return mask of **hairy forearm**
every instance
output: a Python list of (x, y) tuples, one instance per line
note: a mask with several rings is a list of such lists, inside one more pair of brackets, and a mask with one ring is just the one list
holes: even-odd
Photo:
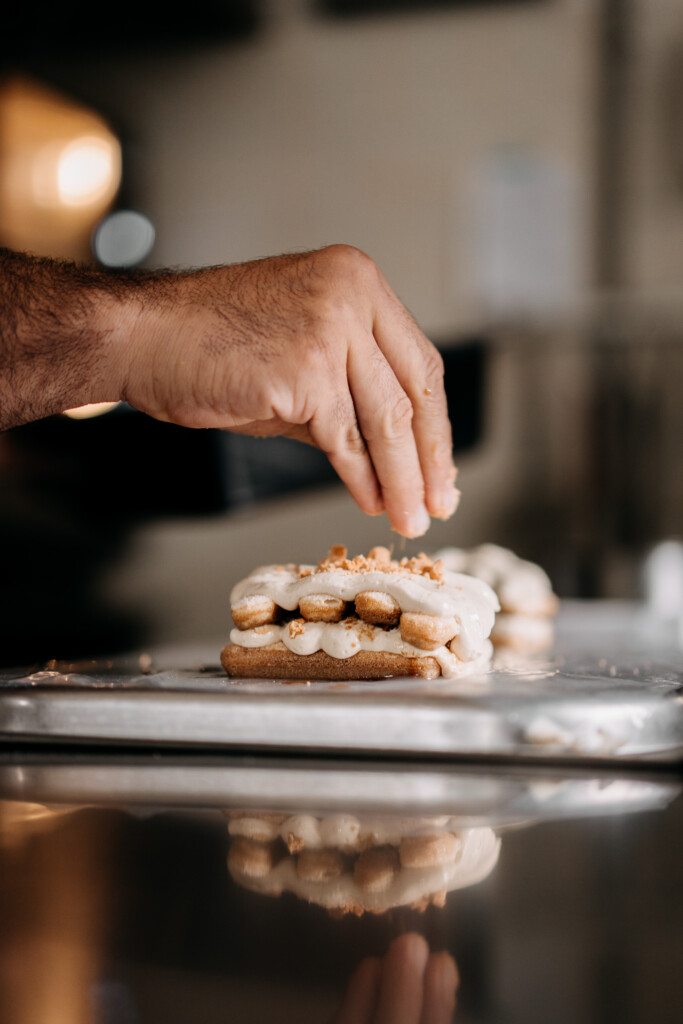
[(113, 276), (66, 262), (40, 258), (0, 248), (0, 430), (59, 413), (68, 408), (97, 401), (117, 400), (121, 397), (115, 357), (117, 292), (126, 287)]

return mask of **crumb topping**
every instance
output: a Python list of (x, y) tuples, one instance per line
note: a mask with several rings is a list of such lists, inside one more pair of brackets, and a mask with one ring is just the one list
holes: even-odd
[(353, 574), (357, 574), (377, 571), (392, 574), (411, 574), (424, 576), (438, 582), (443, 580), (444, 570), (443, 561), (435, 560), (423, 553), (411, 558), (404, 557), (399, 560), (392, 559), (388, 548), (378, 547), (372, 548), (367, 555), (359, 555), (349, 559), (346, 546), (340, 545), (333, 545), (326, 556), (314, 567), (299, 567), (299, 578), (334, 570), (341, 570)]

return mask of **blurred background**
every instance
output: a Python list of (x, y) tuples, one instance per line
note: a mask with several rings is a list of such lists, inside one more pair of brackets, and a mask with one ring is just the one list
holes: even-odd
[(363, 517), (318, 452), (285, 440), (258, 440), (155, 423), (123, 405), (74, 411), (0, 435), (0, 611), (3, 623), (0, 661), (9, 664), (110, 652), (134, 645), (228, 637), (230, 586), (259, 563), (319, 559), (333, 542), (357, 551), (392, 542), (398, 554), (494, 541), (544, 565), (561, 597), (641, 597), (644, 567), (653, 549), (683, 532), (683, 0), (199, 0), (174, 12), (144, 0), (99, 10), (80, 0), (65, 7), (41, 0), (4, 12), (0, 51), (0, 246), (89, 262), (110, 269), (205, 266), (347, 242), (369, 253), (443, 355), (463, 501), (455, 518), (405, 546), (382, 519)]

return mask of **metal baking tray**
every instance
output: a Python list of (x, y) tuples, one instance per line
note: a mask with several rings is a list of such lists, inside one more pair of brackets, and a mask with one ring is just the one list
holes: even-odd
[(500, 656), (489, 674), (457, 680), (394, 679), (378, 682), (284, 684), (274, 680), (227, 679), (217, 663), (221, 643), (131, 655), (117, 659), (51, 665), (46, 668), (0, 673), (0, 741), (154, 746), (388, 756), (505, 758), (579, 762), (683, 761), (683, 652), (630, 607), (621, 610), (599, 603), (595, 606), (567, 606), (559, 615), (556, 647), (545, 656)]

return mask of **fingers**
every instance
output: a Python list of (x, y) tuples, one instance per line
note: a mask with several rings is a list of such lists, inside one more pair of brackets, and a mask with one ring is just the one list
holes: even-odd
[(373, 958), (367, 958), (361, 962), (352, 975), (346, 990), (342, 1004), (329, 1024), (372, 1024), (378, 997), (382, 969), (380, 960)]
[(458, 972), (453, 958), (447, 952), (433, 953), (429, 958), (424, 974), (424, 989), (422, 1013), (418, 1024), (450, 1024), (453, 1018), (456, 1000), (456, 992), (459, 982)]
[(430, 515), (447, 519), (456, 509), (460, 493), (454, 488), (455, 474), (452, 455), (452, 436), (443, 381), (443, 362), (437, 350), (420, 330), (414, 320), (381, 277), (381, 299), (374, 327), (375, 340), (390, 364), (400, 385), (405, 391), (413, 407), (413, 420), (412, 427), (424, 481), (426, 505)]
[(367, 958), (361, 962), (349, 981), (342, 1004), (329, 1024), (451, 1024), (455, 1008), (456, 994), (459, 978), (454, 959), (446, 952), (430, 954), (426, 940), (418, 933), (406, 933), (393, 941), (383, 959)]
[(425, 487), (412, 424), (413, 410), (410, 400), (398, 381), (392, 368), (375, 344), (362, 339), (350, 344), (347, 371), (359, 426), (365, 441), (381, 491), (383, 503), (392, 526), (405, 537), (419, 537), (429, 529), (430, 519), (425, 503)]
[(429, 950), (426, 940), (416, 933), (407, 933), (394, 940), (385, 956), (376, 1014), (372, 1024), (420, 1024), (423, 999), (423, 978), (429, 955)]
[(354, 499), (363, 511), (371, 515), (379, 515), (385, 510), (379, 483), (365, 442), (359, 428), (353, 401), (347, 388), (340, 388), (340, 393), (320, 406), (307, 426), (311, 439), (325, 454)]

